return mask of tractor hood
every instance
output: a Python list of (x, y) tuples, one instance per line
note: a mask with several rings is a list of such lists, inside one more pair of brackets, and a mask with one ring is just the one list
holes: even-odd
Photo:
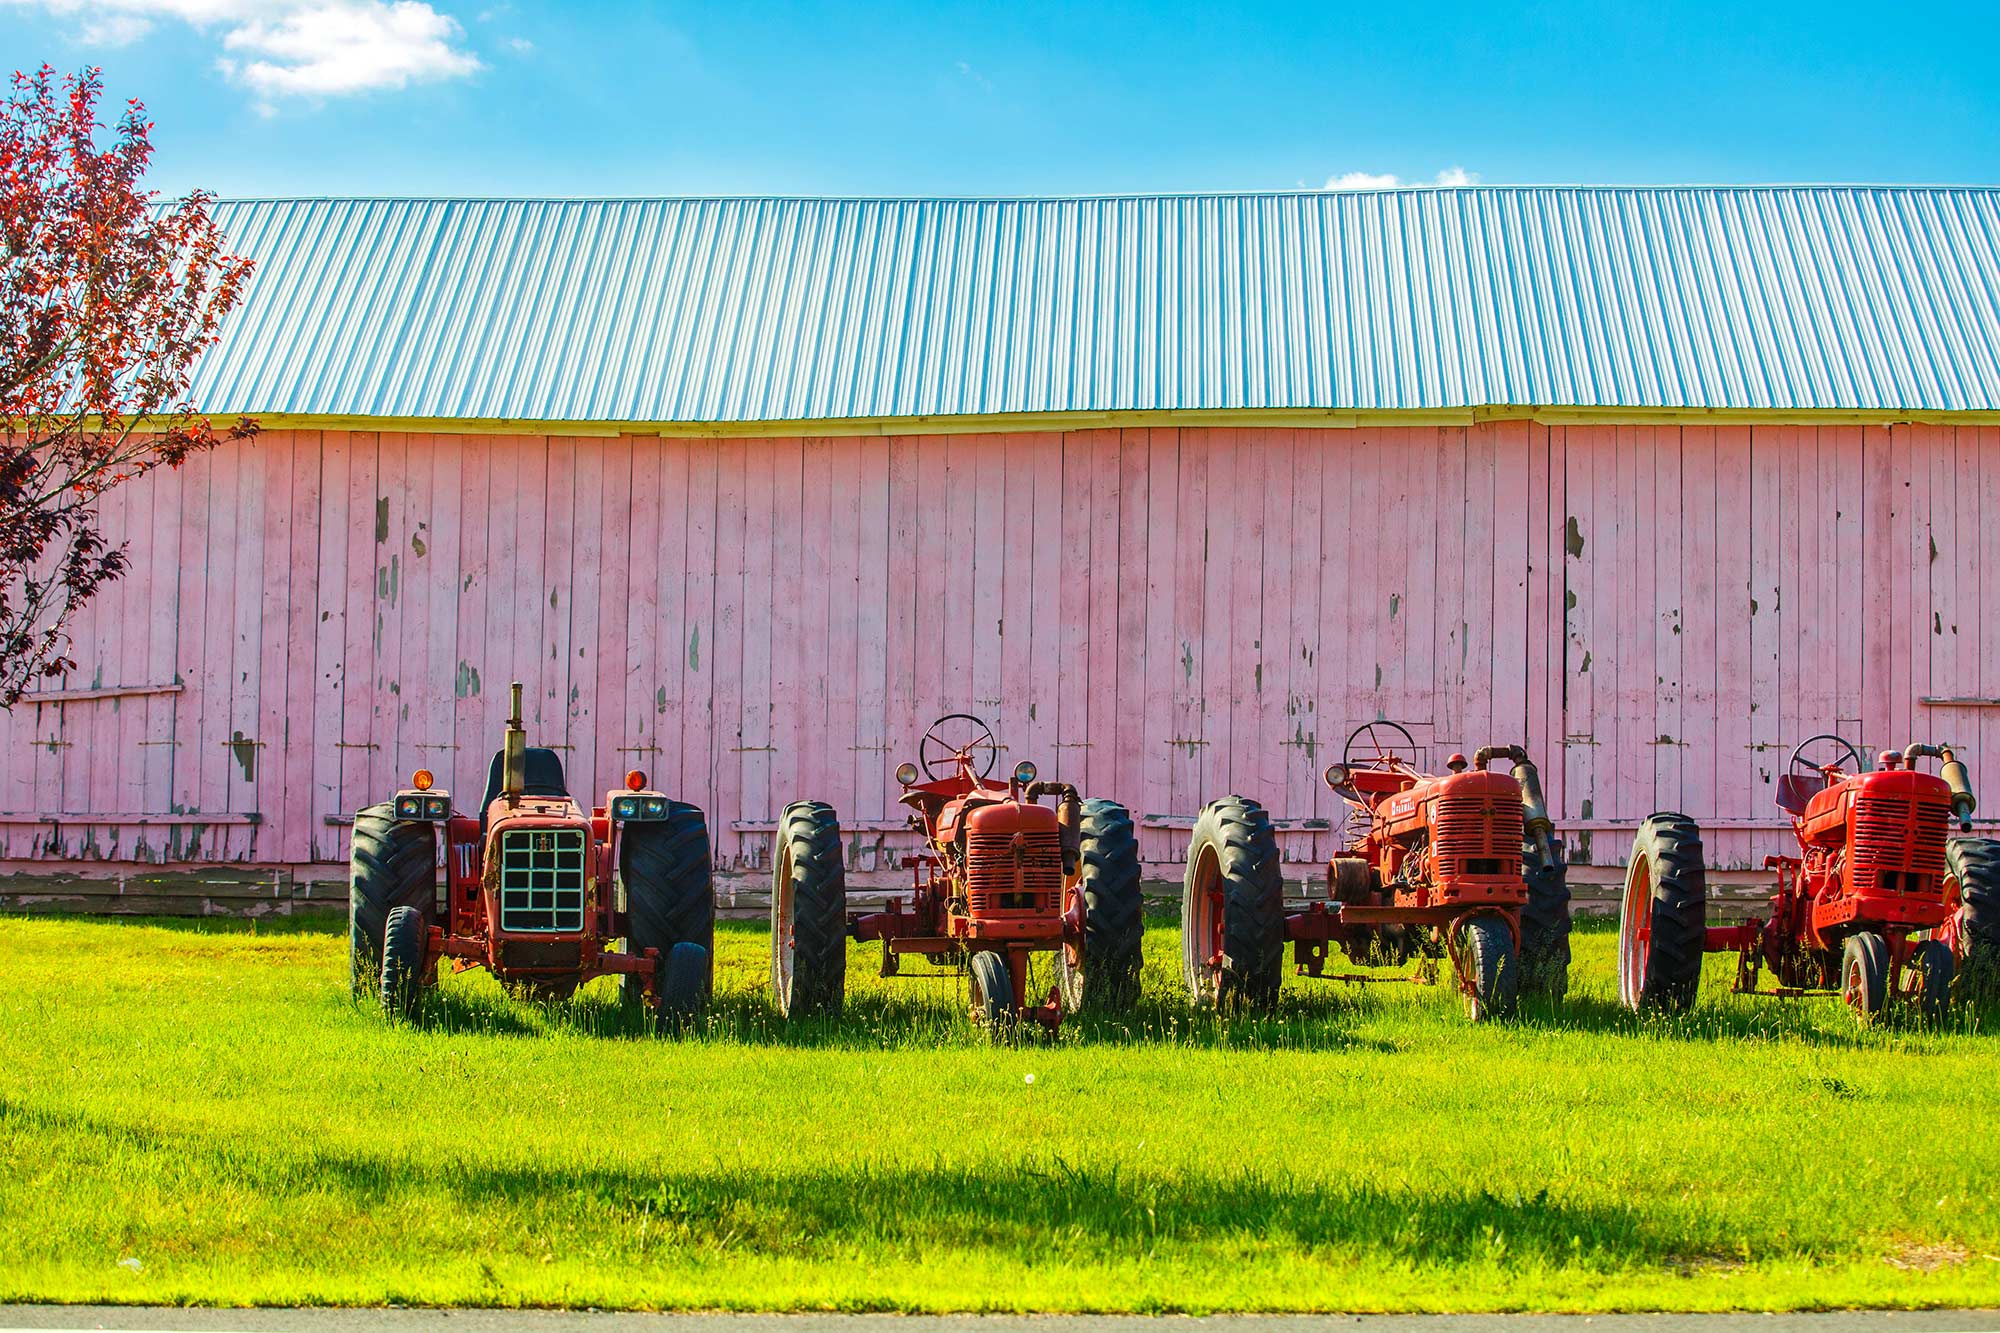
[(1404, 791), (1393, 794), (1381, 802), (1376, 813), (1392, 836), (1416, 831), (1428, 821), (1427, 806), (1440, 800), (1462, 798), (1479, 801), (1483, 804), (1506, 803), (1519, 811), (1522, 803), (1520, 784), (1511, 776), (1504, 773), (1475, 769), (1464, 772), (1423, 779)]
[(939, 837), (945, 840), (956, 840), (962, 833), (988, 835), (1040, 830), (1055, 832), (1058, 824), (1055, 808), (984, 794), (972, 794), (951, 803), (942, 812), (939, 824)]
[(1937, 802), (1949, 807), (1952, 791), (1943, 778), (1927, 772), (1908, 769), (1871, 771), (1846, 777), (1830, 784), (1812, 797), (1806, 808), (1804, 819), (1815, 828), (1826, 822), (1843, 820), (1847, 803), (1864, 797)]

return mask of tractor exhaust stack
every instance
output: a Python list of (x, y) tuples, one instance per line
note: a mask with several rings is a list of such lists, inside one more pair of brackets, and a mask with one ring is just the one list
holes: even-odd
[(1540, 785), (1538, 770), (1523, 746), (1486, 746), (1477, 751), (1474, 757), (1474, 767), (1484, 769), (1493, 758), (1504, 758), (1513, 762), (1512, 775), (1521, 787), (1525, 831), (1534, 842), (1545, 864), (1553, 859), (1553, 823), (1548, 813), (1546, 800)]
[(1941, 761), (1940, 775), (1950, 789), (1952, 807), (1962, 832), (1969, 833), (1971, 829), (1971, 817), (1976, 805), (1976, 799), (1969, 783), (1969, 773), (1964, 763), (1955, 756), (1949, 745), (1932, 746), (1912, 742), (1903, 752), (1906, 767), (1913, 767), (1915, 759), (1922, 757), (1935, 757)]
[(510, 805), (517, 804), (525, 791), (525, 767), (526, 739), (523, 718), (523, 684), (514, 681), (510, 686), (511, 710), (505, 734), (503, 788), (505, 796)]

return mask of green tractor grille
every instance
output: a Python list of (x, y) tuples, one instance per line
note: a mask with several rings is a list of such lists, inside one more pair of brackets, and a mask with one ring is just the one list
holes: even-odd
[(582, 829), (542, 828), (504, 831), (501, 838), (500, 925), (505, 932), (579, 932), (583, 927), (586, 842)]

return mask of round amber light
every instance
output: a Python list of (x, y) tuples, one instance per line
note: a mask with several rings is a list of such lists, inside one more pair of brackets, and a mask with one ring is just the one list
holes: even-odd
[(419, 769), (413, 774), (412, 783), (413, 787), (421, 791), (429, 791), (434, 784), (434, 776), (428, 769)]
[(641, 770), (635, 769), (628, 771), (625, 777), (625, 783), (629, 790), (638, 791), (644, 789), (647, 784), (646, 774)]

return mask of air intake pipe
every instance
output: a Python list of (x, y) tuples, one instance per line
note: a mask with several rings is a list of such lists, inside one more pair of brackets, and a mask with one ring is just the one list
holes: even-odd
[(510, 806), (519, 803), (525, 789), (525, 761), (526, 741), (523, 717), (523, 684), (514, 681), (510, 687), (511, 709), (504, 740), (503, 791)]
[(1538, 770), (1523, 746), (1484, 746), (1474, 753), (1473, 767), (1484, 770), (1496, 757), (1512, 761), (1512, 775), (1520, 786), (1522, 794), (1525, 833), (1535, 846), (1545, 865), (1554, 860), (1554, 828), (1540, 784)]
[(1024, 789), (1024, 797), (1032, 802), (1044, 794), (1058, 797), (1057, 816), (1060, 848), (1065, 876), (1075, 876), (1080, 869), (1081, 827), (1081, 801), (1073, 785), (1055, 781), (1034, 781)]
[(1906, 767), (1912, 767), (1918, 757), (1935, 757), (1941, 761), (1940, 775), (1950, 788), (1952, 808), (1963, 832), (1971, 832), (1971, 816), (1976, 806), (1976, 799), (1970, 787), (1968, 771), (1964, 763), (1956, 758), (1950, 746), (1944, 745), (1937, 746), (1912, 743), (1902, 751)]

